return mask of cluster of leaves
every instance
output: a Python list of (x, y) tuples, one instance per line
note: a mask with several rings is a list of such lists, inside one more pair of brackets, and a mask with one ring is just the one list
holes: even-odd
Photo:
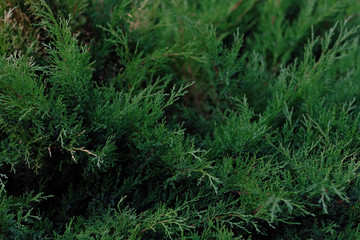
[(72, 1), (3, 1), (0, 7), (0, 237), (7, 239), (319, 239), (355, 239), (360, 233), (360, 163), (358, 159), (360, 144), (360, 110), (358, 106), (360, 91), (359, 2), (350, 0), (327, 0), (311, 1), (268, 0), (140, 1), (84, 0)]

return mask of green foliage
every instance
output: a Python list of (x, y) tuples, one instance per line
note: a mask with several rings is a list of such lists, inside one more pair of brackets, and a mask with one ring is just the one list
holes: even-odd
[[(4, 183), (1, 181), (0, 195), (1, 205), (0, 211), (0, 215), (1, 219), (0, 224), (0, 237), (3, 238), (13, 239), (36, 238), (40, 238), (44, 237), (48, 223), (45, 222), (43, 223), (40, 222), (41, 218), (36, 214), (34, 216), (33, 205), (43, 200), (48, 198), (41, 195), (41, 193), (36, 194), (35, 196), (33, 192), (26, 192), (23, 196), (19, 197), (8, 196), (6, 192)], [(5, 177), (4, 175), (0, 177)]]
[(30, 1), (0, 0), (0, 238), (8, 239), (357, 239), (360, 233), (360, 164), (358, 160), (360, 145), (359, 81), (360, 77), (359, 18), (359, 3), (355, 1), (324, 0), (318, 1), (253, 0), (155, 1), (142, 0), (136, 1), (87, 0), (71, 1)]

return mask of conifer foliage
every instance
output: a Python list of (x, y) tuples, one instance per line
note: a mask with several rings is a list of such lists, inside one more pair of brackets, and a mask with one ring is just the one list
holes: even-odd
[(290, 0), (216, 0), (132, 1), (88, 0), (68, 1), (48, 0), (34, 1), (0, 0), (0, 239), (357, 239), (360, 235), (360, 110), (359, 105), (360, 91), (359, 2), (351, 0)]

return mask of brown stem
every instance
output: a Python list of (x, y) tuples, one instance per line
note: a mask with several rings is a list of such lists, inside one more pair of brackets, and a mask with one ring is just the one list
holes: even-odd
[(239, 0), (230, 11), (230, 15), (232, 13), (240, 6), (243, 1), (244, 0)]

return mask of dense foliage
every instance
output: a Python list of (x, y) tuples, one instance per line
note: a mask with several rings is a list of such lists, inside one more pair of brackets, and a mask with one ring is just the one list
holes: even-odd
[(360, 239), (360, 107), (360, 48), (359, 44), (360, 2), (352, 0), (205, 0), (139, 1), (87, 0), (27, 0), (0, 0), (0, 239)]

